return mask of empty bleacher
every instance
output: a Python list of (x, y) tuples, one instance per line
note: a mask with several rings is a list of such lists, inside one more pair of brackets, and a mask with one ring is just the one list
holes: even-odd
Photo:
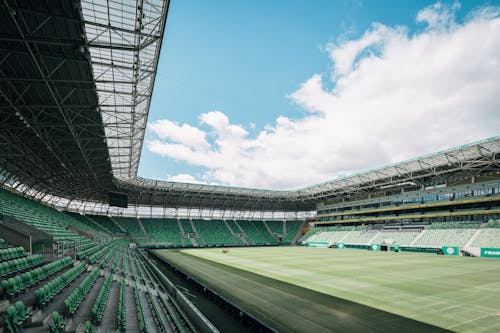
[(350, 245), (395, 244), (408, 247), (421, 248), (440, 248), (444, 246), (451, 246), (462, 247), (466, 246), (473, 247), (483, 247), (500, 248), (500, 221), (493, 220), (482, 225), (476, 221), (464, 221), (446, 222), (438, 221), (426, 226), (424, 225), (415, 225), (396, 226), (390, 225), (386, 226), (344, 227), (333, 226), (329, 227), (316, 227), (312, 229), (305, 235), (301, 239), (301, 243), (316, 242), (326, 242), (331, 244), (342, 243)]
[(422, 235), (411, 245), (417, 247), (435, 247), (439, 248), (443, 246), (454, 246), (463, 247), (471, 237), (475, 231), (475, 229), (427, 229), (429, 230), (424, 230)]
[(199, 235), (205, 244), (212, 245), (228, 246), (229, 245), (237, 245), (242, 244), (235, 239), (226, 225), (223, 220), (209, 220), (195, 219), (197, 220), (192, 220)]
[(239, 225), (244, 232), (246, 236), (246, 240), (249, 245), (260, 245), (277, 244), (277, 240), (272, 238), (270, 234), (264, 229), (256, 227), (256, 224), (263, 223), (260, 221), (239, 220), (234, 223)]
[(113, 233), (120, 235), (123, 235), (124, 233), (113, 221), (110, 217), (106, 216), (98, 215), (85, 215), (91, 220), (99, 225), (106, 230), (108, 230)]
[[(136, 249), (129, 248), (129, 240), (119, 238), (109, 241), (109, 233), (123, 234), (121, 230), (109, 217), (91, 216), (92, 220), (85, 216), (74, 214), (64, 214), (51, 208), (1, 189), (0, 198), (0, 211), (36, 228), (48, 232), (60, 241), (78, 240), (78, 247), (74, 253), (76, 260), (70, 257), (54, 258), (52, 254), (40, 255), (27, 253), (23, 247), (10, 246), (4, 239), (0, 239), (0, 295), (7, 304), (0, 312), (0, 316), (4, 319), (0, 326), (6, 328), (5, 332), (18, 332), (27, 321), (31, 322), (22, 330), (29, 333), (32, 327), (38, 327), (35, 332), (48, 331), (61, 332), (65, 330), (94, 332), (101, 331), (139, 331), (139, 326), (146, 328), (148, 332), (172, 331), (181, 332), (193, 332), (194, 328), (173, 298), (168, 295)], [(167, 225), (161, 220), (153, 219), (148, 227), (154, 236), (158, 230), (163, 231), (168, 230), (170, 235), (182, 238), (177, 222)], [(127, 219), (122, 226), (133, 236), (145, 236), (140, 226), (131, 219)], [(69, 231), (67, 227), (74, 227), (91, 235), (108, 236), (100, 244)], [(131, 297), (134, 293), (139, 297), (135, 300)], [(36, 318), (30, 315), (38, 312)]]
[(82, 239), (82, 237), (67, 229), (68, 226), (79, 222), (76, 222), (65, 214), (56, 210), (34, 201), (28, 199), (16, 194), (0, 189), (0, 214), (9, 215), (38, 229), (53, 235), (55, 240), (69, 240)]
[(133, 239), (137, 239), (141, 240), (146, 238), (144, 233), (141, 228), (137, 219), (138, 218), (126, 217), (113, 217), (113, 220), (126, 230)]
[(188, 243), (190, 244), (188, 240), (185, 241), (181, 233), (176, 219), (143, 218), (141, 219), (145, 229), (147, 232), (151, 242), (163, 243), (169, 246), (183, 246)]
[(474, 247), (497, 248), (500, 248), (500, 220), (492, 220), (484, 224), (483, 228), (481, 228), (479, 233), (477, 236), (472, 242), (471, 246)]
[(297, 220), (289, 220), (291, 221), (286, 221), (285, 226), (286, 230), (285, 234), (285, 238), (282, 240), (283, 244), (292, 244), (293, 241), (302, 227), (304, 223), (303, 221)]
[(376, 238), (371, 241), (371, 244), (380, 244), (384, 242), (388, 243), (392, 241), (396, 244), (401, 245), (410, 245), (413, 240), (417, 237), (420, 231), (388, 230), (382, 230)]

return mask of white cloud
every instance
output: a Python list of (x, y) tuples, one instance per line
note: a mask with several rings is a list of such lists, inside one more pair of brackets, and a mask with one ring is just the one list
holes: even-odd
[(206, 133), (195, 127), (193, 127), (187, 124), (180, 125), (175, 122), (167, 120), (159, 120), (148, 124), (148, 129), (154, 133), (160, 138), (169, 140), (175, 142), (177, 142), (188, 147), (203, 149), (207, 149), (210, 147), (206, 139)]
[(425, 23), (428, 30), (432, 30), (443, 31), (448, 30), (457, 26), (455, 22), (456, 13), (461, 7), (458, 1), (451, 5), (443, 4), (440, 2), (438, 2), (433, 5), (428, 6), (419, 12), (416, 18), (417, 22)]
[[(324, 90), (324, 76), (316, 73), (289, 96), (290, 100), (310, 112), (300, 119), (290, 119), (282, 115), (252, 138), (242, 125), (233, 124), (225, 114), (219, 111), (200, 114), (200, 127), (181, 125), (166, 120), (153, 123), (149, 127), (159, 137), (147, 143), (148, 149), (155, 153), (201, 167), (205, 170), (202, 180), (227, 185), (282, 189), (296, 188), (365, 170), (499, 134), (500, 124), (500, 21), (498, 8), (492, 7), (476, 10), (463, 25), (454, 20), (458, 5), (447, 7), (438, 3), (419, 11), (416, 19), (427, 27), (420, 32), (410, 36), (404, 27), (391, 27), (376, 23), (358, 39), (327, 46), (334, 72), (326, 76), (334, 86), (333, 90)], [(182, 179), (196, 179), (178, 175)]]
[(190, 183), (202, 183), (202, 182), (191, 175), (189, 174), (188, 174), (183, 173), (172, 176), (170, 176), (166, 179), (169, 181), (175, 182)]

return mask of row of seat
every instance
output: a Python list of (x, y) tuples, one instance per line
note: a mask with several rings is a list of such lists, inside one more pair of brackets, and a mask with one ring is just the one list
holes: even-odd
[(85, 326), (85, 333), (98, 333), (98, 330), (93, 326), (91, 322), (87, 320)]
[(88, 256), (93, 254), (104, 247), (103, 245), (98, 245), (85, 249), (82, 250), (77, 253), (77, 257), (80, 261), (81, 260)]
[(78, 251), (79, 253), (87, 250), (92, 248), (96, 246), (96, 243), (95, 243), (91, 241), (86, 241), (84, 242), (80, 242), (79, 251)]
[(120, 281), (120, 291), (119, 298), (118, 311), (117, 318), (118, 326), (119, 330), (124, 331), (126, 328), (126, 287), (125, 280), (123, 277)]
[(11, 275), (23, 270), (40, 264), (45, 261), (45, 257), (42, 255), (33, 255), (25, 257), (21, 258), (5, 261), (0, 263), (0, 277)]
[(174, 326), (174, 330), (180, 332), (184, 332), (188, 331), (195, 332), (196, 330), (190, 322), (189, 320), (183, 313), (179, 307), (176, 303), (172, 301), (172, 299), (160, 293), (159, 292), (158, 297), (162, 305), (165, 310), (165, 313), (170, 322)]
[(107, 255), (102, 259), (101, 264), (101, 268), (105, 268), (110, 261), (115, 252), (114, 250), (110, 250)]
[(62, 317), (58, 312), (54, 311), (51, 315), (52, 323), (49, 324), (49, 332), (52, 333), (63, 333), (65, 328), (66, 324)]
[(111, 269), (112, 273), (115, 273), (118, 268), (120, 260), (122, 257), (119, 251), (117, 251), (117, 255), (115, 257), (111, 266)]
[(7, 246), (7, 242), (2, 238), (0, 238), (0, 248), (6, 248)]
[(168, 332), (168, 330), (160, 314), (160, 312), (161, 312), (149, 291), (146, 291), (146, 297), (151, 308), (157, 323), (161, 332), (164, 333)]
[(80, 263), (75, 266), (61, 275), (52, 280), (48, 283), (35, 291), (35, 297), (39, 306), (43, 306), (49, 302), (54, 297), (63, 289), (73, 281), (82, 273), (86, 270), (86, 264)]
[(93, 307), (92, 308), (92, 312), (95, 322), (99, 325), (100, 325), (108, 299), (109, 293), (110, 293), (111, 285), (113, 278), (112, 274), (107, 274), (105, 278), (104, 284), (99, 294)]
[(67, 298), (64, 302), (65, 306), (65, 310), (67, 314), (72, 315), (76, 312), (82, 302), (98, 278), (100, 274), (99, 268), (94, 268), (88, 276), (84, 280)]
[(12, 248), (4, 248), (0, 249), (0, 261), (8, 260), (24, 256), (25, 255), (24, 248), (22, 247), (14, 247)]
[(137, 314), (139, 318), (139, 328), (141, 332), (148, 332), (145, 318), (143, 309), (142, 304), (139, 293), (139, 288), (137, 282), (135, 282), (135, 286), (134, 291), (137, 307)]
[(89, 257), (88, 259), (90, 264), (94, 264), (98, 261), (97, 260), (104, 256), (107, 250), (108, 252), (108, 247), (105, 247), (103, 248), (97, 252), (90, 256)]
[(15, 333), (19, 332), (22, 326), (23, 322), (27, 320), (30, 316), (26, 308), (26, 307), (22, 301), (17, 301), (14, 305), (10, 305), (7, 309), (4, 318), (5, 327), (7, 328), (7, 332), (11, 333)]

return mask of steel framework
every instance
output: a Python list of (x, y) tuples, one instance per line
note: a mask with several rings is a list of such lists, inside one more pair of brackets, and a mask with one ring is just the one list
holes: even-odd
[(114, 177), (118, 179), (129, 179), (136, 176), (138, 168), (151, 98), (168, 9), (169, 1), (159, 0), (116, 1), (94, 0), (82, 0), (81, 4), (88, 48), (90, 53), (94, 78), (99, 100), (101, 113)]

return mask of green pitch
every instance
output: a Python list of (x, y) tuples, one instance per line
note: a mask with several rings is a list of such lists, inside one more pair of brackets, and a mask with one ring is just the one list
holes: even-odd
[(360, 250), (342, 250), (299, 247), (263, 247), (259, 248), (231, 248), (228, 254), (222, 253), (222, 249), (161, 250), (156, 253), (229, 299), (241, 305), (246, 311), (280, 331), (315, 332), (437, 332), (445, 330), (463, 332), (500, 332), (500, 260), (415, 254), (376, 252)]

